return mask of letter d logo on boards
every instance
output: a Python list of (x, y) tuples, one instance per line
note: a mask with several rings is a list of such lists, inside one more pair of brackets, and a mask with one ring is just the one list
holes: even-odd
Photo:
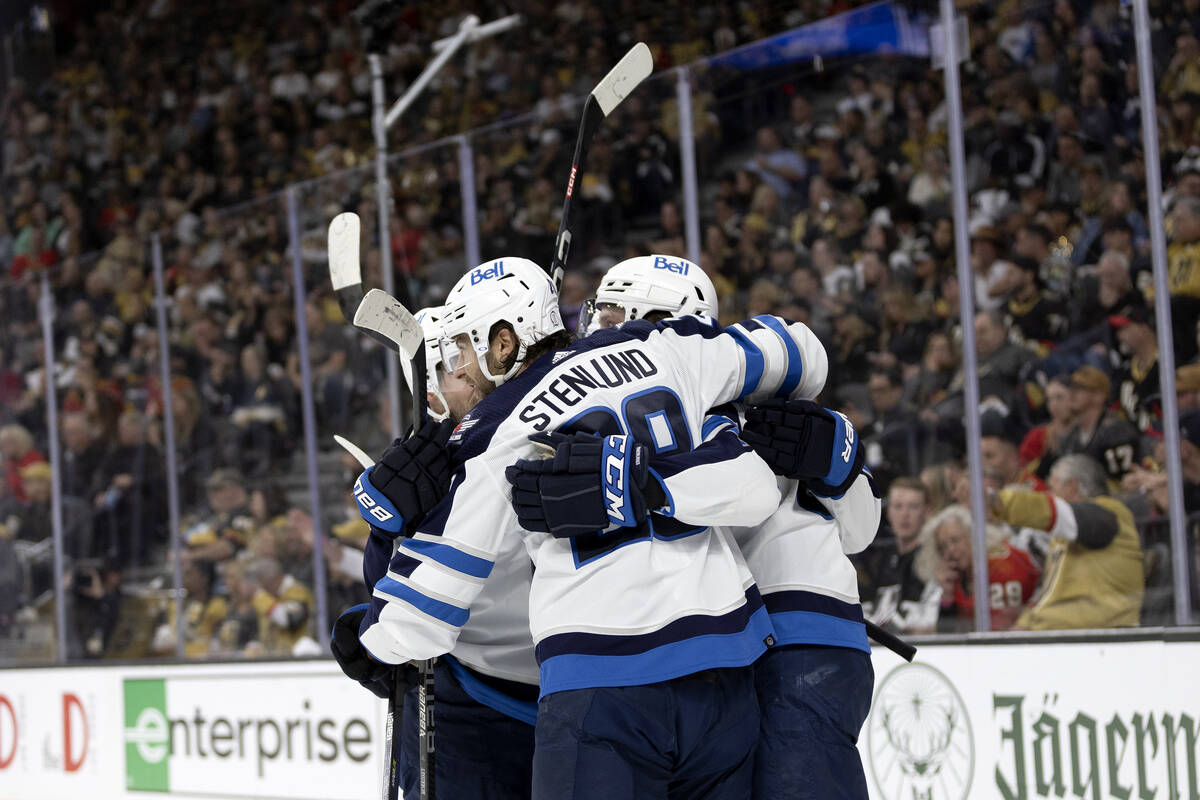
[(169, 792), (168, 758), (170, 753), (169, 726), (166, 714), (165, 683), (164, 679), (124, 680), (126, 786), (127, 790)]

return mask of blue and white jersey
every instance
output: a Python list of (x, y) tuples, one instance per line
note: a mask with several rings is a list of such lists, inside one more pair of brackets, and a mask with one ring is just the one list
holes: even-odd
[[(449, 493), (404, 544), (377, 586), (363, 642), (378, 659), (391, 663), (430, 658), (451, 651), (464, 663), (496, 675), (471, 660), (461, 638), (489, 611), (509, 611), (514, 597), (489, 590), (493, 575), (516, 547), (523, 547), (534, 565), (528, 601), (530, 632), (536, 648), (542, 694), (577, 688), (654, 683), (706, 669), (751, 664), (765, 649), (773, 633), (758, 591), (730, 532), (709, 525), (757, 525), (780, 505), (774, 475), (747, 447), (718, 436), (691, 460), (687, 457), (704, 442), (706, 410), (729, 401), (812, 394), (824, 384), (828, 366), (824, 350), (808, 327), (765, 316), (723, 330), (707, 318), (685, 317), (656, 324), (637, 320), (593, 335), (567, 349), (544, 356), (490, 394), (465, 417), (451, 437), (455, 470)], [(667, 494), (665, 514), (635, 527), (566, 540), (521, 530), (511, 507), (504, 469), (519, 459), (541, 457), (528, 436), (543, 430), (579, 430), (603, 434), (628, 433), (660, 454), (676, 454), (658, 478)], [(492, 608), (477, 608), (477, 600), (491, 596)]]
[(795, 480), (778, 479), (782, 497), (775, 512), (759, 526), (733, 528), (734, 535), (762, 593), (779, 645), (806, 644), (847, 647), (870, 652), (859, 598), (856, 571), (847, 555), (866, 549), (877, 533), (880, 517), (880, 500), (869, 472), (865, 469), (845, 494), (837, 498), (817, 498)]

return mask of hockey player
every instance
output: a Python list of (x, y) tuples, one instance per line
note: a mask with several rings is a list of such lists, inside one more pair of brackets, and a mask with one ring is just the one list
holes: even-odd
[[(702, 465), (689, 470), (686, 481), (651, 470), (655, 462), (635, 440), (652, 441), (657, 451), (691, 451), (700, 443), (704, 411), (715, 404), (752, 397), (809, 392), (823, 383), (828, 364), (823, 350), (805, 326), (755, 322), (722, 331), (709, 321), (692, 318), (652, 325), (637, 321), (571, 345), (560, 321), (554, 288), (538, 266), (520, 259), (503, 259), (473, 270), (450, 292), (445, 319), (447, 360), (486, 396), (451, 436), (455, 475), (448, 495), (419, 526), (413, 539), (430, 560), (414, 563), (401, 557), (378, 584), (363, 641), (379, 659), (393, 663), (435, 656), (461, 646), (462, 627), (488, 608), (477, 601), (506, 548), (524, 545), (535, 564), (529, 607), (540, 667), (541, 693), (534, 771), (534, 797), (663, 796), (745, 797), (750, 787), (750, 754), (757, 736), (758, 717), (748, 665), (764, 651), (772, 636), (753, 581), (728, 537), (705, 525), (761, 521), (779, 500), (769, 469), (742, 444), (707, 473)], [(592, 490), (577, 498), (567, 522), (601, 532), (569, 538), (522, 532), (499, 474), (509, 464), (538, 454), (530, 435), (567, 429), (609, 434), (601, 441), (611, 473), (603, 494)], [(645, 509), (656, 508), (674, 524), (648, 525)]]
[[(527, 601), (530, 574), (527, 555), (515, 548), (511, 559), (496, 570), (506, 578), (490, 581), (477, 602), (501, 609), (507, 616), (479, 615), (461, 632), (458, 648), (435, 664), (436, 785), (438, 797), (468, 797), (483, 800), (524, 800), (530, 796), (537, 694), (537, 673), (528, 626)], [(451, 478), (445, 444), (451, 429), (480, 398), (470, 385), (443, 366), (439, 344), (441, 307), (420, 310), (415, 315), (425, 332), (429, 416), (434, 420), (409, 438), (395, 442), (376, 466), (358, 479), (379, 485), (401, 519), (420, 520), (445, 493)], [(334, 626), (332, 649), (344, 671), (380, 697), (387, 697), (394, 683), (393, 669), (403, 669), (410, 685), (403, 699), (402, 729), (398, 733), (400, 787), (405, 797), (417, 797), (419, 776), (418, 704), (415, 666), (385, 664), (371, 657), (358, 638), (368, 606), (364, 604), (345, 611)], [(360, 510), (372, 527), (364, 559), (364, 578), (369, 590), (386, 574), (399, 531), (380, 528), (381, 520), (360, 503)], [(407, 541), (400, 546), (405, 558), (422, 559), (420, 548)]]
[[(755, 673), (762, 720), (752, 796), (759, 798), (867, 798), (865, 776), (855, 743), (870, 706), (874, 678), (854, 568), (846, 555), (863, 550), (874, 538), (880, 521), (880, 502), (869, 473), (862, 473), (862, 458), (854, 429), (845, 418), (804, 400), (749, 409), (745, 437), (782, 479), (780, 504), (762, 525), (736, 528), (735, 535), (764, 599), (774, 627), (776, 643), (756, 664)], [(718, 313), (712, 283), (698, 266), (679, 258), (648, 256), (621, 261), (606, 273), (589, 308), (593, 331), (630, 319)], [(736, 429), (736, 413), (728, 407), (708, 418), (704, 430)]]

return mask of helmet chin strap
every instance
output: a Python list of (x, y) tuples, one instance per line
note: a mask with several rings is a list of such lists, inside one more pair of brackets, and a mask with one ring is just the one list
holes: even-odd
[(523, 342), (519, 342), (516, 359), (511, 367), (501, 375), (494, 375), (489, 368), (487, 362), (486, 352), (482, 353), (476, 351), (477, 362), (484, 377), (498, 387), (514, 376), (524, 363), (527, 347)]

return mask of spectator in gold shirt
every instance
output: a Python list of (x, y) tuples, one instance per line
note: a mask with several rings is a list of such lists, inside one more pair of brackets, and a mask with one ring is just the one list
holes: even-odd
[(1061, 457), (1050, 470), (1050, 493), (1005, 489), (989, 493), (989, 507), (995, 517), (1016, 527), (1027, 527), (1050, 532), (1051, 541), (1035, 603), (1018, 618), (1015, 628), (1033, 630), (1083, 629), (1134, 626), (1138, 625), (1144, 589), (1142, 551), (1131, 511), (1124, 505), (1107, 494), (1107, 478), (1101, 465), (1087, 455), (1078, 454)]

